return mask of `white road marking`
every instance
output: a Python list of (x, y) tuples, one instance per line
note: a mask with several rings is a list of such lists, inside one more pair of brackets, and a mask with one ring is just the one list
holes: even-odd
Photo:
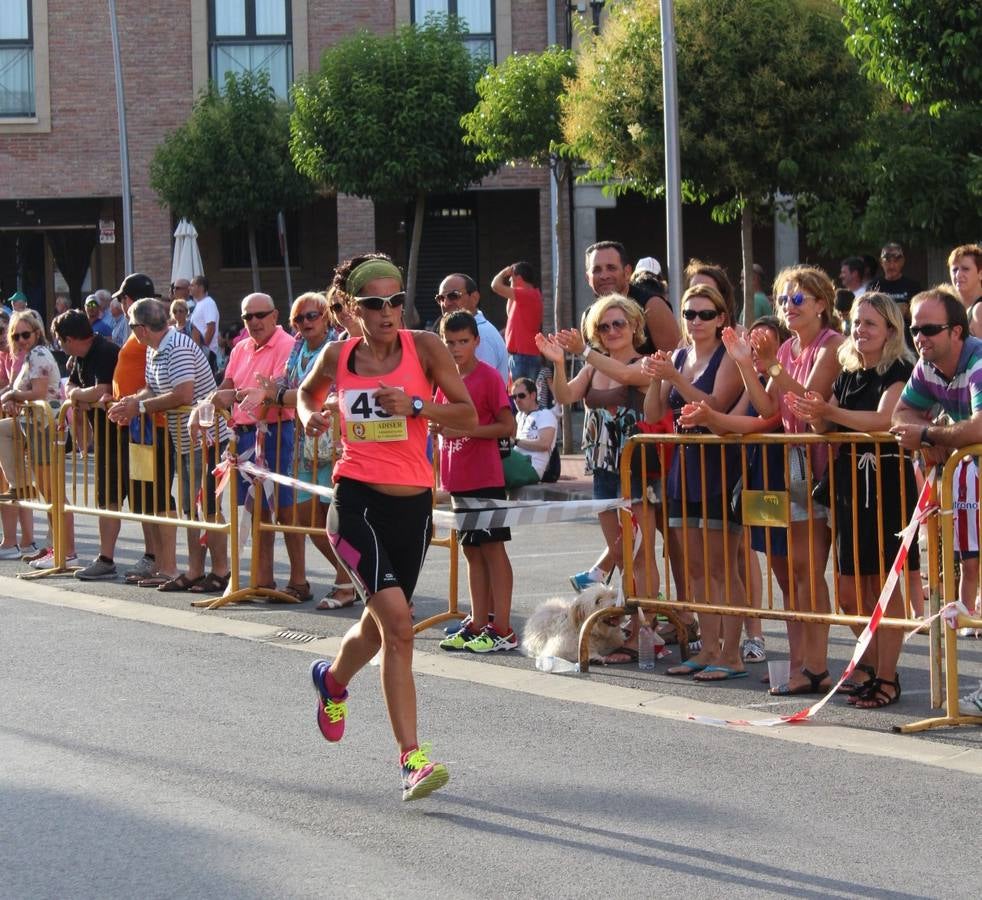
[[(645, 716), (682, 721), (694, 715), (726, 719), (765, 719), (774, 715), (744, 707), (733, 707), (659, 693), (595, 682), (575, 676), (552, 676), (535, 671), (495, 665), (478, 665), (454, 655), (428, 653), (417, 649), (414, 654), (414, 670), (428, 675), (458, 680), (562, 701), (603, 707)], [(0, 576), (0, 594), (11, 598), (200, 633), (224, 635), (238, 639), (267, 642), (283, 629), (268, 624), (226, 618), (197, 611), (172, 609), (125, 600), (88, 595), (34, 581), (29, 592), (24, 591), (24, 581)], [(982, 749), (966, 748), (911, 737), (817, 723), (767, 728), (733, 728), (733, 732), (879, 757), (897, 759), (982, 776)], [(342, 639), (328, 636), (303, 644), (276, 643), (277, 648), (317, 656), (336, 655)]]

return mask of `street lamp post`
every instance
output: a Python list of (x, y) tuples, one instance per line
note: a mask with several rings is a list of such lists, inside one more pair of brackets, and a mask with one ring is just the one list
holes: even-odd
[(674, 23), (674, 0), (660, 0), (661, 42), (662, 49), (666, 199), (667, 255), (670, 299), (674, 309), (678, 311), (681, 294), (682, 261), (681, 186), (678, 120), (678, 93), (676, 63), (676, 45)]

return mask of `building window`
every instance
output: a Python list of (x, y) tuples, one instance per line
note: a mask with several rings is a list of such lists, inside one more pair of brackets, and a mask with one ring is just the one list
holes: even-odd
[(434, 13), (455, 16), (464, 21), (467, 33), (464, 43), (473, 55), (482, 57), (491, 62), (495, 61), (494, 0), (413, 0), (413, 22), (422, 23), (428, 14)]
[[(247, 228), (244, 223), (234, 227), (222, 229), (221, 236), (223, 268), (251, 268)], [(259, 224), (256, 228), (256, 238), (258, 265), (262, 268), (285, 268), (275, 217), (270, 223)], [(290, 257), (291, 269), (300, 265), (298, 213), (289, 211), (284, 214), (286, 229), (287, 247)]]
[(31, 0), (3, 0), (0, 4), (0, 117), (32, 117), (36, 115), (35, 98), (34, 48)]
[(221, 87), (228, 72), (236, 73), (265, 71), (269, 74), (271, 86), (280, 99), (287, 99), (293, 73), (291, 0), (209, 0), (209, 60), (210, 78)]

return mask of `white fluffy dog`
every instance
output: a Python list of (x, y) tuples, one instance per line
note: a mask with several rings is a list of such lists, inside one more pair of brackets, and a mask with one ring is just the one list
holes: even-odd
[(602, 583), (596, 583), (571, 599), (558, 597), (547, 600), (536, 608), (525, 624), (522, 644), (526, 654), (532, 657), (545, 656), (560, 657), (576, 663), (578, 659), (578, 647), (580, 628), (589, 615), (602, 608), (613, 608), (614, 614), (596, 621), (591, 631), (589, 642), (591, 660), (600, 660), (623, 646), (624, 634), (621, 624), (623, 612), (616, 602), (617, 592)]

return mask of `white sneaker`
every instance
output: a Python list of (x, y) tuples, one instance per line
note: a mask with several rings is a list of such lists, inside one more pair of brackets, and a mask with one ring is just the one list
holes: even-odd
[(16, 545), (8, 547), (0, 547), (0, 560), (20, 560), (22, 556), (22, 550)]
[[(39, 570), (49, 570), (55, 568), (55, 555), (53, 550), (39, 558), (29, 563), (30, 566)], [(73, 554), (66, 557), (66, 565), (71, 565), (79, 560), (77, 554)]]
[(959, 699), (959, 713), (964, 716), (972, 716), (982, 718), (982, 684), (981, 682), (979, 688), (975, 691)]

